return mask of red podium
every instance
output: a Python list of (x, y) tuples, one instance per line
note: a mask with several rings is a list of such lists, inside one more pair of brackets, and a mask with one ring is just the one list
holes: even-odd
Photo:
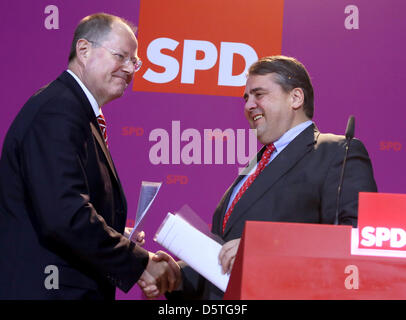
[[(312, 224), (264, 222), (247, 221), (224, 299), (357, 299), (406, 299), (406, 230), (406, 195), (360, 193), (359, 212), (359, 229), (354, 229), (349, 226), (340, 226)], [(382, 215), (388, 224), (382, 226)], [(397, 217), (398, 222), (394, 221), (393, 217)], [(374, 215), (380, 218), (374, 220)], [(366, 208), (373, 213), (366, 212)]]

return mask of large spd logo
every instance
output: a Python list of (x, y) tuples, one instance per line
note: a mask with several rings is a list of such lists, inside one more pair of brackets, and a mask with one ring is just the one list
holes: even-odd
[(233, 96), (241, 96), (246, 79), (245, 75), (248, 67), (260, 57), (281, 53), (283, 9), (283, 0), (257, 0), (253, 2), (242, 0), (175, 0), (171, 1), (163, 0), (141, 0), (138, 35), (139, 43), (139, 49), (138, 54), (144, 63), (141, 70), (135, 74), (133, 87), (133, 91), (148, 91)]
[(402, 194), (376, 193), (367, 193), (361, 192), (359, 195), (359, 210), (358, 229), (352, 229), (352, 254), (361, 255), (369, 255), (395, 257), (406, 257), (406, 195)]

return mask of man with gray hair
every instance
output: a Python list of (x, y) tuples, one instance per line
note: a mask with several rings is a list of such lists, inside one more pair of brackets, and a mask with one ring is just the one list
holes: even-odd
[(122, 187), (108, 148), (106, 125), (101, 107), (122, 95), (141, 65), (137, 52), (138, 45), (133, 26), (123, 19), (109, 14), (100, 13), (89, 16), (81, 20), (75, 32), (69, 57), (68, 70), (63, 72), (57, 79), (32, 96), (23, 107), (12, 124), (5, 138), (0, 163), (0, 299), (115, 299), (115, 286), (126, 292), (140, 279), (158, 285), (164, 290), (172, 290), (178, 271), (170, 269), (165, 261), (157, 262), (153, 260), (154, 254), (142, 248), (143, 235), (138, 239), (140, 243), (133, 243), (123, 235), (126, 219), (127, 207)]

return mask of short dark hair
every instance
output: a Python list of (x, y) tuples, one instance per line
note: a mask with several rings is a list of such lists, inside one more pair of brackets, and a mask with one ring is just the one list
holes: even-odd
[(304, 93), (304, 101), (303, 108), (305, 113), (308, 118), (312, 119), (314, 112), (314, 94), (313, 89), (309, 75), (303, 64), (294, 58), (280, 55), (276, 56), (272, 56), (264, 57), (260, 59), (252, 65), (250, 67), (248, 71), (248, 75), (265, 75), (271, 73), (275, 73), (278, 75), (276, 78), (277, 83), (282, 87), (285, 92), (289, 92), (295, 88), (301, 88)]
[(76, 44), (79, 39), (85, 39), (97, 42), (99, 42), (104, 39), (104, 37), (108, 35), (112, 28), (112, 24), (116, 21), (121, 22), (127, 25), (135, 34), (137, 30), (136, 26), (130, 22), (120, 17), (109, 14), (103, 13), (97, 13), (88, 16), (82, 19), (79, 23), (75, 30), (73, 38), (69, 55), (69, 63), (76, 57)]

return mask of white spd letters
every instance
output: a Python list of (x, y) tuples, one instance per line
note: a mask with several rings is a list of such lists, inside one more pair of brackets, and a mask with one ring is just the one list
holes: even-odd
[(258, 59), (258, 57), (254, 49), (250, 46), (246, 44), (242, 43), (226, 42), (222, 42), (220, 52), (220, 59), (218, 81), (218, 85), (227, 86), (241, 86), (245, 85), (246, 78), (244, 71), (238, 75), (232, 75), (233, 61), (234, 54), (239, 54), (244, 58), (246, 67), (248, 67)]
[(165, 68), (165, 72), (161, 73), (156, 72), (150, 69), (147, 70), (143, 76), (143, 78), (151, 82), (156, 83), (166, 83), (171, 81), (177, 77), (179, 70), (179, 65), (178, 61), (174, 58), (161, 53), (161, 50), (165, 48), (174, 51), (180, 43), (176, 41), (169, 38), (159, 38), (152, 41), (149, 45), (147, 49), (147, 56), (150, 62)]
[[(195, 70), (208, 70), (212, 68), (216, 63), (217, 59), (217, 49), (212, 43), (208, 41), (188, 40), (184, 40), (184, 46), (183, 57), (182, 70), (181, 83), (194, 84), (195, 80)], [(197, 51), (204, 51), (204, 58), (197, 61)]]
[[(211, 41), (197, 40), (184, 40), (183, 47), (183, 51), (181, 77), (180, 82), (186, 84), (195, 84), (195, 74), (197, 70), (208, 70), (214, 67), (219, 58), (218, 85), (225, 86), (243, 86), (245, 83), (245, 70), (258, 59), (256, 51), (250, 46), (244, 43), (228, 42), (220, 42), (220, 50), (219, 54), (216, 47)], [(180, 69), (179, 61), (175, 58), (166, 54), (162, 53), (163, 48), (174, 52), (180, 43), (178, 41), (168, 38), (157, 38), (148, 45), (147, 52), (147, 57), (152, 63), (165, 69), (163, 72), (158, 72), (148, 69), (142, 77), (151, 83), (167, 83), (172, 81), (178, 76)], [(234, 55), (239, 55), (244, 58), (245, 64), (244, 71), (237, 75), (232, 75)], [(204, 58), (197, 59), (197, 52), (204, 52)]]
[(406, 231), (400, 228), (395, 228), (375, 227), (367, 226), (362, 229), (361, 234), (362, 238), (361, 245), (368, 247), (376, 246), (377, 247), (382, 247), (384, 243), (389, 243), (390, 248), (403, 248), (406, 244)]

